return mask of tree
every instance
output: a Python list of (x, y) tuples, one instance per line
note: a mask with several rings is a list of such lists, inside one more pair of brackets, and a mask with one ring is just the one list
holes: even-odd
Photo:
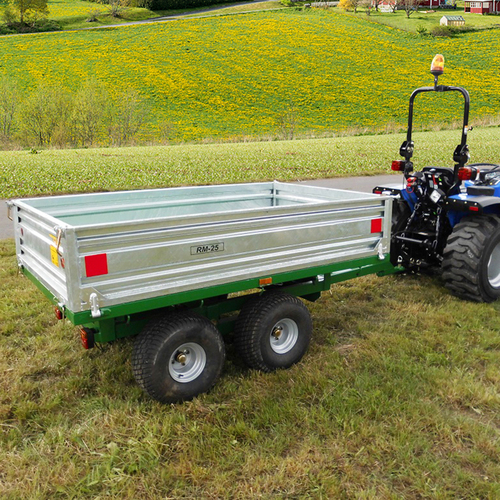
[(417, 11), (418, 8), (422, 1), (423, 0), (398, 0), (398, 7), (403, 9), (405, 12), (408, 19), (413, 13)]
[(397, 0), (390, 0), (388, 3), (389, 8), (391, 9), (391, 13), (395, 13), (397, 9), (398, 4)]
[(102, 83), (95, 79), (90, 79), (83, 84), (78, 91), (74, 99), (71, 120), (74, 136), (82, 146), (92, 146), (97, 139), (104, 134), (105, 125), (109, 112), (109, 104), (110, 100), (108, 92)]
[(29, 142), (35, 141), (38, 146), (50, 145), (55, 143), (61, 145), (66, 143), (68, 138), (68, 133), (70, 129), (68, 125), (71, 105), (68, 95), (58, 87), (42, 84), (27, 98), (21, 111), (21, 119), (22, 127), (26, 137)]
[(10, 139), (15, 116), (17, 111), (20, 100), (20, 97), (17, 85), (12, 79), (7, 76), (3, 76), (0, 80), (0, 133), (4, 139)]
[(112, 109), (112, 115), (108, 125), (109, 135), (115, 144), (121, 145), (130, 143), (143, 125), (149, 111), (145, 102), (137, 90), (130, 88), (121, 93)]
[(3, 16), (6, 18), (10, 15), (9, 12), (14, 13), (21, 24), (26, 24), (30, 23), (33, 24), (38, 20), (46, 17), (49, 12), (47, 4), (47, 0), (10, 0), (7, 10), (8, 12)]
[(357, 9), (359, 6), (361, 2), (361, 0), (340, 0), (338, 7), (345, 10), (351, 10), (351, 9), (356, 13), (357, 13)]
[[(370, 16), (371, 12), (371, 8), (372, 9), (374, 5), (373, 6), (372, 0), (361, 0), (359, 6), (365, 9), (365, 11), (366, 15)], [(375, 4), (378, 5), (379, 1)]]

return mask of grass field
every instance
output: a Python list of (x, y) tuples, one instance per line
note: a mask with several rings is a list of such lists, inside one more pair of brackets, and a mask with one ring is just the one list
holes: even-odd
[[(223, 144), (67, 150), (45, 150), (36, 155), (26, 151), (0, 152), (0, 198), (62, 193), (201, 184), (230, 183), (273, 180), (290, 181), (308, 179), (389, 173), (392, 160), (399, 159), (399, 148), (405, 136), (401, 134), (375, 136), (341, 137), (329, 139)], [(453, 166), (452, 154), (460, 139), (460, 130), (415, 133), (415, 165), (417, 169), (428, 165)], [(500, 128), (477, 127), (468, 135), (472, 161), (498, 163), (500, 159), (498, 148)]]
[[(428, 39), (366, 21), (364, 15), (357, 18), (332, 12), (283, 11), (201, 19), (107, 29), (0, 38), (0, 63), (2, 70), (18, 81), (27, 93), (42, 81), (74, 91), (86, 80), (93, 77), (103, 81), (113, 96), (124, 88), (137, 89), (151, 105), (150, 119), (142, 139), (164, 136), (165, 132), (176, 141), (200, 140), (207, 137), (222, 139), (247, 136), (279, 135), (281, 119), (295, 123), (295, 133), (303, 132), (328, 133), (356, 127), (371, 131), (384, 130), (388, 124), (403, 124), (406, 118), (407, 99), (412, 89), (433, 82), (428, 73), (429, 62), (437, 51), (443, 53), (447, 61), (447, 71), (441, 82), (466, 86), (471, 93), (473, 116), (496, 115), (499, 110), (500, 76), (496, 70), (500, 56), (490, 48), (497, 43), (498, 31), (492, 30), (469, 34), (449, 40)], [(430, 96), (423, 96), (416, 112), (416, 120), (424, 123), (452, 120), (460, 115), (461, 104), (459, 100), (442, 96), (437, 106)]]
[[(221, 380), (211, 392), (182, 405), (163, 406), (148, 398), (134, 382), (130, 362), (132, 339), (84, 352), (74, 326), (56, 320), (51, 306), (31, 283), (18, 273), (13, 241), (0, 241), (0, 496), (8, 500), (57, 498), (320, 499), (500, 499), (500, 305), (462, 302), (448, 294), (438, 276), (396, 275), (381, 278), (369, 276), (337, 285), (309, 307), (314, 321), (313, 341), (304, 359), (290, 370), (264, 374), (244, 368), (228, 339), (228, 357)], [(407, 99), (413, 87), (430, 83), (428, 68), (433, 53), (444, 52), (449, 70), (441, 80), (469, 87), (472, 95), (470, 146), (473, 162), (499, 162), (500, 127), (483, 127), (477, 117), (499, 113), (498, 55), (490, 50), (499, 32), (481, 32), (446, 41), (428, 40), (347, 16), (323, 13), (289, 13), (254, 14), (240, 18), (181, 21), (170, 24), (94, 31), (0, 38), (0, 66), (29, 89), (42, 80), (70, 88), (94, 74), (112, 89), (127, 86), (143, 89), (153, 108), (150, 135), (164, 125), (174, 126), (179, 140), (224, 139), (275, 133), (281, 111), (294, 112), (302, 131), (393, 130), (406, 121)], [(403, 134), (306, 140), (121, 148), (0, 152), (0, 198), (164, 186), (310, 178), (388, 173), (404, 138)], [(456, 130), (415, 133), (415, 165), (448, 165), (461, 134)], [(460, 117), (460, 112), (447, 114), (424, 98), (416, 120), (428, 124)], [(361, 41), (355, 48), (348, 37)]]
[(418, 276), (365, 277), (338, 285), (310, 307), (314, 322), (313, 343), (301, 363), (289, 370), (267, 375), (245, 369), (228, 344), (228, 357), (221, 380), (211, 392), (183, 405), (163, 406), (147, 398), (134, 383), (130, 365), (131, 341), (122, 341), (86, 352), (80, 347), (78, 335), (72, 327), (56, 321), (51, 307), (29, 281), (17, 274), (13, 243), (4, 241), (0, 243), (0, 461), (1, 472), (0, 493), (1, 498), (234, 498), (239, 499), (340, 498), (447, 499), (466, 498), (497, 499), (500, 494), (500, 371), (499, 306), (461, 302), (445, 292), (438, 278)]
[[(451, 297), (437, 277), (406, 275), (361, 278), (335, 286), (310, 308), (314, 323), (313, 343), (303, 360), (290, 370), (267, 374), (246, 370), (230, 345), (222, 378), (211, 392), (183, 405), (163, 406), (146, 397), (134, 382), (130, 362), (132, 340), (121, 341), (83, 352), (74, 326), (56, 321), (51, 306), (30, 282), (17, 273), (13, 241), (0, 242), (0, 497), (15, 500), (19, 498), (179, 498), (276, 499), (303, 498), (417, 499), (496, 498), (500, 495), (500, 336), (500, 304), (471, 304)], [(217, 182), (226, 182), (386, 172), (404, 136), (395, 135), (262, 143), (164, 147), (0, 153), (3, 196)], [(416, 157), (426, 164), (442, 164), (437, 158), (448, 159), (459, 138), (457, 131), (415, 134)], [(499, 128), (477, 128), (469, 135), (474, 161), (498, 161)]]

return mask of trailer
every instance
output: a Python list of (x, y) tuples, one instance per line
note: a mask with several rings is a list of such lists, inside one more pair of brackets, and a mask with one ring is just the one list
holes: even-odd
[(273, 181), (262, 183), (171, 188), (9, 200), (7, 209), (14, 223), (18, 267), (54, 304), (57, 317), (79, 326), (84, 348), (137, 334), (131, 360), (136, 381), (151, 397), (165, 403), (188, 400), (210, 389), (221, 374), (225, 358), (224, 334), (233, 332), (236, 350), (249, 367), (265, 371), (288, 367), (298, 362), (306, 352), (312, 332), (312, 320), (302, 299), (313, 302), (334, 283), (371, 273), (386, 274), (395, 272), (389, 256), (392, 207), (392, 197)]

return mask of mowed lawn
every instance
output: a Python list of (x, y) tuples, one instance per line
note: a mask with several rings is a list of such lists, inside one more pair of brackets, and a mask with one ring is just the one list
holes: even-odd
[[(471, 92), (473, 116), (498, 115), (500, 90), (500, 54), (491, 48), (498, 44), (498, 29), (468, 34), (451, 39), (425, 38), (334, 11), (300, 11), (288, 10), (203, 19), (189, 19), (163, 23), (94, 30), (0, 37), (0, 70), (17, 81), (26, 92), (43, 82), (73, 91), (86, 80), (94, 77), (105, 83), (113, 96), (126, 88), (136, 88), (148, 101), (151, 111), (142, 139), (157, 137), (165, 133), (179, 141), (199, 140), (205, 138), (223, 139), (247, 136), (254, 137), (277, 133), (283, 121), (293, 122), (295, 131), (322, 133), (358, 128), (372, 132), (385, 129), (388, 124), (405, 124), (407, 100), (413, 88), (433, 83), (428, 69), (434, 53), (444, 53), (446, 60), (446, 73), (441, 79), (442, 83), (465, 86)], [(438, 105), (434, 96), (420, 96), (416, 108), (416, 122), (425, 124), (459, 118), (462, 104), (459, 95), (441, 96)]]

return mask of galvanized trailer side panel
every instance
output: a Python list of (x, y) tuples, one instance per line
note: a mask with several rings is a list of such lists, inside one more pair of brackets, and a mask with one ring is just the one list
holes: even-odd
[(378, 255), (382, 258), (388, 253), (391, 215), (391, 199), (381, 196), (274, 182), (266, 183), (169, 189), (45, 198), (13, 202), (17, 210), (16, 230), (19, 262), (41, 281), (67, 309), (75, 313), (92, 309), (97, 315), (100, 308), (201, 288), (358, 259)]

